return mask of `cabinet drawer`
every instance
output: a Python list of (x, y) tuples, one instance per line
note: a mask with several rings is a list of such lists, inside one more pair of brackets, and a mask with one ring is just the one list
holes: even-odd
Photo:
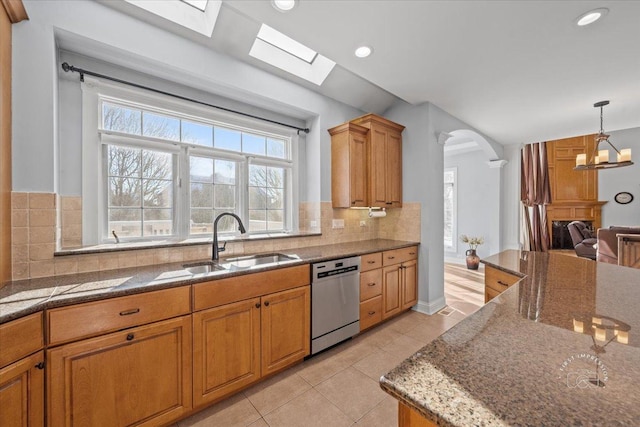
[(382, 267), (382, 252), (367, 254), (361, 256), (361, 272), (363, 272)]
[(362, 331), (382, 321), (382, 297), (381, 295), (360, 303), (360, 330)]
[(411, 260), (417, 259), (418, 253), (417, 246), (413, 246), (411, 247), (398, 249), (389, 251), (385, 251), (383, 254), (383, 266), (397, 264)]
[(258, 297), (271, 293), (307, 285), (310, 283), (310, 264), (303, 265), (255, 273), (200, 283), (193, 285), (194, 293), (194, 311), (210, 308), (247, 299)]
[(486, 287), (485, 290), (485, 303), (489, 302), (492, 299), (498, 296), (502, 292), (493, 289), (493, 288)]
[(510, 286), (522, 279), (517, 276), (492, 267), (486, 266), (485, 269), (485, 287), (486, 289), (490, 288), (496, 291), (501, 292), (505, 290)]
[(53, 345), (130, 327), (170, 318), (190, 313), (190, 286), (175, 288), (116, 298), (54, 309), (47, 312), (49, 345)]
[(373, 270), (361, 273), (360, 278), (360, 301), (364, 301), (374, 297), (382, 293), (382, 269)]
[(40, 312), (0, 325), (0, 367), (3, 367), (20, 359), (44, 347), (42, 324), (42, 313)]

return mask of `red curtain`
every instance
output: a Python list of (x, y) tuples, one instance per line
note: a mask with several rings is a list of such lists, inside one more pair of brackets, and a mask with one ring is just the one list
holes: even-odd
[(546, 142), (525, 145), (521, 152), (521, 201), (523, 206), (525, 235), (524, 250), (547, 252), (550, 247), (550, 239), (547, 222), (546, 205), (551, 203), (551, 195), (548, 171), (548, 164)]

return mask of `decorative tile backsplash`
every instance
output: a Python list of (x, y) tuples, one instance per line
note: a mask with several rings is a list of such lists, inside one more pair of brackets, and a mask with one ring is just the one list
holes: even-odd
[[(60, 196), (53, 193), (31, 193), (13, 192), (12, 197), (12, 254), (13, 280), (53, 276), (175, 262), (185, 262), (211, 258), (211, 244), (167, 248), (145, 249), (86, 255), (72, 255), (57, 257), (53, 255), (57, 248), (72, 249), (82, 245), (82, 197)], [(420, 235), (420, 203), (404, 203), (403, 209), (388, 209), (386, 218), (369, 218), (367, 209), (333, 209), (330, 202), (302, 202), (299, 207), (299, 229), (305, 232), (322, 232), (322, 235), (228, 243), (224, 256), (277, 251), (304, 247), (380, 238), (401, 240), (416, 241)], [(333, 220), (344, 220), (344, 228), (333, 228)]]

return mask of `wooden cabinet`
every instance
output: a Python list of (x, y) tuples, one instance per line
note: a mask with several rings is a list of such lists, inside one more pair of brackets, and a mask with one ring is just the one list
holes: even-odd
[(392, 316), (409, 309), (418, 302), (417, 285), (417, 246), (411, 247), (365, 255), (361, 256), (360, 297), (360, 329), (364, 330), (371, 327)]
[(417, 412), (401, 402), (399, 402), (398, 413), (398, 427), (436, 427), (437, 425), (435, 422), (428, 420), (421, 415)]
[(68, 426), (127, 426), (131, 425), (152, 426), (167, 424), (190, 411), (192, 406), (191, 363), (191, 316), (180, 317), (80, 341), (47, 350), (48, 370), (48, 423), (49, 427)]
[(485, 268), (485, 303), (497, 296), (509, 287), (522, 279), (522, 278), (490, 266), (486, 265)]
[(635, 268), (640, 268), (640, 234), (620, 234), (618, 237), (618, 265), (620, 265)]
[[(334, 208), (363, 207), (402, 207), (402, 136), (403, 126), (374, 114), (369, 114), (328, 130), (332, 137), (332, 202)], [(364, 200), (362, 196), (364, 190)]]
[[(198, 407), (220, 399), (242, 389), (266, 376), (301, 360), (310, 353), (310, 277), (309, 264), (256, 274), (194, 284), (194, 305), (198, 311), (193, 314), (194, 346), (194, 406)], [(247, 298), (233, 303), (233, 295)]]
[(42, 313), (38, 313), (0, 325), (0, 426), (26, 426), (35, 427), (44, 425), (44, 374), (45, 362), (43, 349)]
[(332, 201), (333, 207), (366, 207), (368, 202), (367, 195), (368, 188), (367, 181), (367, 141), (368, 129), (351, 123), (346, 123), (329, 130), (332, 137)]

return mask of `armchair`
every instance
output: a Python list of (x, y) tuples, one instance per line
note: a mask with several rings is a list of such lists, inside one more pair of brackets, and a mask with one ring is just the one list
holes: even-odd
[(594, 260), (596, 259), (596, 246), (597, 240), (582, 221), (573, 221), (567, 225), (569, 231), (576, 254), (580, 257), (588, 258)]
[(611, 226), (609, 229), (603, 228), (598, 229), (597, 234), (598, 245), (597, 248), (597, 260), (600, 262), (604, 262), (614, 264), (619, 264), (618, 255), (618, 234), (640, 234), (640, 227)]

